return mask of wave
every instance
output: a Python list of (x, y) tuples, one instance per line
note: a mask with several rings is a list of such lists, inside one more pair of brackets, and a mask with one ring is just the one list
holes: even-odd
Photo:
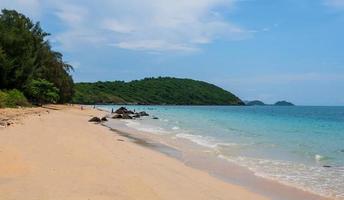
[(330, 160), (331, 158), (332, 157), (325, 156), (318, 154), (317, 153), (314, 157), (314, 159), (318, 162), (327, 161), (325, 160)]
[(303, 164), (280, 160), (274, 160), (262, 159), (239, 156), (226, 156), (222, 154), (217, 157), (234, 163), (247, 168), (254, 172), (255, 175), (258, 176), (276, 181), (277, 181), (283, 184), (299, 188), (306, 191), (327, 197), (333, 198), (338, 200), (344, 198), (344, 190), (343, 192), (344, 184), (344, 167), (335, 167), (327, 168), (320, 166), (308, 166)]
[(160, 127), (144, 124), (141, 123), (137, 121), (131, 120), (120, 120), (124, 122), (125, 122), (126, 125), (131, 128), (136, 129), (136, 130), (150, 133), (155, 134), (161, 135), (165, 134), (169, 134), (171, 132), (169, 132), (164, 129)]
[(239, 144), (234, 143), (225, 143), (216, 141), (216, 139), (212, 137), (206, 136), (196, 135), (184, 133), (178, 133), (180, 134), (176, 134), (177, 139), (178, 138), (181, 138), (189, 140), (199, 145), (210, 148), (215, 149), (222, 146), (235, 146)]

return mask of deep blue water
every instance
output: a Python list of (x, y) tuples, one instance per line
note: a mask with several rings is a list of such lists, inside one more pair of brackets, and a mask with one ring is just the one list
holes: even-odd
[[(299, 106), (289, 107), (267, 106), (240, 107), (224, 106), (127, 106), (131, 109), (144, 110), (153, 115), (159, 117), (159, 120), (154, 120), (150, 117), (127, 125), (140, 130), (162, 134), (167, 134), (175, 137), (187, 139), (216, 151), (219, 157), (251, 169), (258, 175), (273, 179), (317, 193), (340, 199), (344, 197), (344, 107), (303, 107)], [(102, 106), (107, 109), (116, 108), (119, 106)], [(323, 166), (331, 166), (330, 168)]]

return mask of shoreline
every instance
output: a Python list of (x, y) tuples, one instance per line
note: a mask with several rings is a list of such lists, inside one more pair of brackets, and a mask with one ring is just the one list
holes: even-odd
[[(251, 191), (256, 192), (271, 199), (286, 200), (302, 200), (306, 199), (319, 200), (333, 200), (333, 198), (323, 196), (289, 185), (264, 177), (257, 176), (254, 172), (244, 167), (220, 158), (205, 154), (191, 152), (186, 152), (191, 148), (198, 148), (198, 152), (204, 151), (207, 152), (206, 148), (200, 146), (188, 140), (179, 138), (178, 142), (182, 141), (183, 150), (180, 149), (181, 146), (174, 146), (170, 139), (164, 138), (164, 136), (155, 134), (151, 132), (141, 131), (126, 126), (124, 121), (120, 121), (111, 119), (103, 125), (105, 126), (116, 133), (134, 140), (134, 142), (147, 148), (150, 148), (178, 160), (186, 165), (206, 172), (212, 176), (225, 182), (242, 186), (249, 189)], [(171, 150), (166, 151), (167, 147)], [(115, 129), (111, 126), (117, 127)], [(141, 142), (135, 142), (135, 140), (139, 141)]]
[[(153, 150), (134, 143), (125, 137), (115, 134), (106, 127), (87, 122), (91, 116), (104, 116), (104, 112), (90, 109), (81, 110), (74, 106), (55, 106), (59, 109), (25, 115), (20, 122), (0, 130), (0, 199), (32, 200), (41, 199), (69, 199), (73, 200), (84, 199), (153, 199), (230, 199), (237, 200), (241, 199), (264, 200), (269, 198), (237, 185), (224, 182), (211, 176), (204, 171), (192, 168), (177, 160)], [(20, 109), (15, 111), (21, 113)]]

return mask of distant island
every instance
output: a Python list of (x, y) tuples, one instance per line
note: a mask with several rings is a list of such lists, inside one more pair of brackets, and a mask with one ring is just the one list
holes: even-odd
[(186, 79), (167, 77), (159, 77), (157, 78), (147, 78), (140, 80), (136, 80), (128, 82), (120, 81), (113, 81), (89, 83), (76, 83), (74, 87), (75, 91), (72, 101), (73, 103), (86, 104), (141, 104), (145, 105), (149, 104), (164, 105), (245, 105), (242, 100), (230, 92), (212, 84), (201, 81)]
[(247, 101), (246, 104), (248, 106), (263, 106), (267, 105), (263, 102), (259, 100), (255, 100), (251, 101)]
[(294, 106), (294, 104), (290, 102), (284, 101), (279, 101), (274, 104), (276, 106)]
[(266, 104), (263, 102), (259, 100), (254, 100), (252, 101), (245, 101), (245, 105), (248, 106), (294, 106), (294, 104), (290, 102), (286, 101), (279, 101), (274, 104)]

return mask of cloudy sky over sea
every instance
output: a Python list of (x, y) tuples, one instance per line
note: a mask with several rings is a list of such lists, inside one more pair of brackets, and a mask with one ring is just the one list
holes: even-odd
[(63, 52), (66, 60), (75, 67), (74, 77), (76, 81), (119, 80), (138, 79), (149, 76), (167, 76), (186, 77), (211, 82), (233, 92), (245, 100), (259, 99), (271, 103), (277, 100), (286, 99), (298, 104), (317, 105), (344, 105), (344, 0), (177, 0), (100, 0), (96, 1), (72, 0), (0, 0), (0, 8), (16, 9), (33, 19), (41, 22), (43, 29), (52, 34), (49, 38), (54, 49)]

